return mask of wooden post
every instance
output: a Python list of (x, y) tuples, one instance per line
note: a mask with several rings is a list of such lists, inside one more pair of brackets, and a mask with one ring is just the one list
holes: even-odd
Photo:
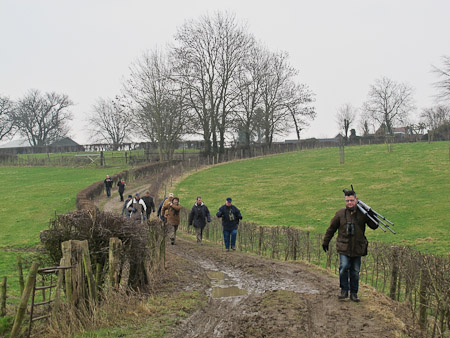
[[(59, 263), (63, 266), (71, 266), (71, 241), (66, 241), (61, 244), (63, 257), (62, 256), (61, 263)], [(72, 303), (72, 273), (71, 269), (67, 269), (64, 274), (66, 298), (67, 298), (68, 302)]]
[(80, 244), (83, 262), (84, 270), (88, 284), (89, 299), (93, 302), (97, 301), (96, 300), (96, 286), (94, 276), (92, 270), (91, 262), (89, 252), (88, 240), (83, 240)]
[(395, 300), (396, 298), (396, 291), (398, 275), (398, 248), (394, 246), (392, 248), (391, 246), (392, 258), (392, 266), (390, 282), (390, 291), (389, 295), (391, 299)]
[(100, 165), (103, 166), (104, 164), (104, 158), (103, 151), (100, 151)]
[[(59, 311), (60, 299), (61, 292), (63, 279), (63, 273), (64, 273), (62, 269), (59, 269), (58, 272), (58, 276), (57, 287), (56, 287), (54, 300), (53, 313), (57, 313)], [(64, 266), (63, 263), (63, 259), (61, 259), (60, 262), (60, 266)]]
[(422, 267), (421, 271), (420, 272), (420, 279), (419, 300), (419, 323), (422, 329), (426, 329), (427, 319), (427, 307), (428, 301), (427, 297), (428, 281), (428, 273), (425, 267)]
[(344, 145), (340, 145), (339, 147), (340, 151), (340, 164), (344, 164), (345, 162), (345, 156), (344, 149)]
[(0, 317), (2, 317), (6, 316), (6, 307), (7, 289), (7, 278), (6, 276), (2, 278), (1, 292), (1, 296), (0, 313)]
[(19, 276), (20, 294), (22, 294), (24, 289), (24, 281), (23, 272), (22, 259), (20, 255), (18, 255), (16, 259), (17, 259), (17, 264)]
[(261, 251), (263, 239), (264, 233), (264, 229), (261, 225), (259, 228), (259, 232), (258, 249), (258, 255), (261, 255)]
[(113, 288), (117, 288), (119, 285), (120, 261), (120, 251), (122, 247), (122, 241), (118, 238), (110, 238), (109, 243), (109, 265), (110, 283)]
[(30, 270), (25, 288), (23, 293), (21, 299), (10, 336), (12, 338), (19, 337), (21, 325), (26, 312), (27, 308), (28, 301), (35, 284), (38, 267), (38, 263), (33, 263)]

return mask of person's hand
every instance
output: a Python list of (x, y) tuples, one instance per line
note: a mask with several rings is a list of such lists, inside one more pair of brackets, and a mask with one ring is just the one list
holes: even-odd
[(324, 252), (328, 252), (329, 248), (329, 246), (324, 244), (322, 244), (322, 249), (323, 247)]

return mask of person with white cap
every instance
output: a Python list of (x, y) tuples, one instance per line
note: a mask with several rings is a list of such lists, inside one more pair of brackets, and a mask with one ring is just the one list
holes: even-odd
[(218, 218), (222, 218), (222, 224), (224, 240), (225, 247), (226, 251), (230, 251), (230, 245), (232, 250), (236, 249), (235, 243), (236, 243), (237, 232), (239, 221), (242, 217), (240, 210), (232, 204), (232, 198), (228, 197), (226, 201), (225, 205), (221, 206), (216, 215)]

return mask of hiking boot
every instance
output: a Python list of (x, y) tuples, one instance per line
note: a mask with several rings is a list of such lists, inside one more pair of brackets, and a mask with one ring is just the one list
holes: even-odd
[(356, 293), (351, 293), (350, 296), (350, 300), (354, 302), (360, 302), (360, 300), (357, 295)]
[(229, 252), (231, 250), (228, 248), (227, 247), (226, 252)]
[(341, 291), (339, 295), (338, 294), (338, 299), (342, 300), (348, 298), (348, 291), (342, 290)]
[(175, 245), (175, 240), (173, 239), (171, 239), (171, 245)]
[(231, 247), (231, 250), (235, 251), (237, 249), (235, 247)]

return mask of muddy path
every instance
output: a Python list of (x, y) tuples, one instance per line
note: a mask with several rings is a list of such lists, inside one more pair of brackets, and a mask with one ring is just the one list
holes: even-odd
[[(169, 328), (169, 337), (398, 337), (419, 336), (410, 323), (406, 306), (392, 301), (384, 295), (365, 285), (360, 285), (360, 303), (338, 300), (339, 282), (337, 276), (319, 268), (300, 262), (284, 262), (271, 260), (238, 251), (226, 252), (222, 247), (206, 242), (199, 246), (190, 235), (180, 233), (177, 237), (176, 245), (167, 245), (167, 270), (171, 270), (174, 261), (183, 263), (176, 266), (179, 272), (175, 273), (174, 290), (196, 291), (204, 293), (209, 297), (206, 305), (198, 309), (187, 319), (180, 319), (174, 327)], [(114, 195), (108, 200), (100, 203), (103, 209), (113, 212), (120, 212), (122, 204), (118, 202), (118, 197)], [(129, 192), (144, 192), (150, 185), (143, 184), (140, 186), (130, 187)], [(152, 214), (151, 219), (156, 217)]]

